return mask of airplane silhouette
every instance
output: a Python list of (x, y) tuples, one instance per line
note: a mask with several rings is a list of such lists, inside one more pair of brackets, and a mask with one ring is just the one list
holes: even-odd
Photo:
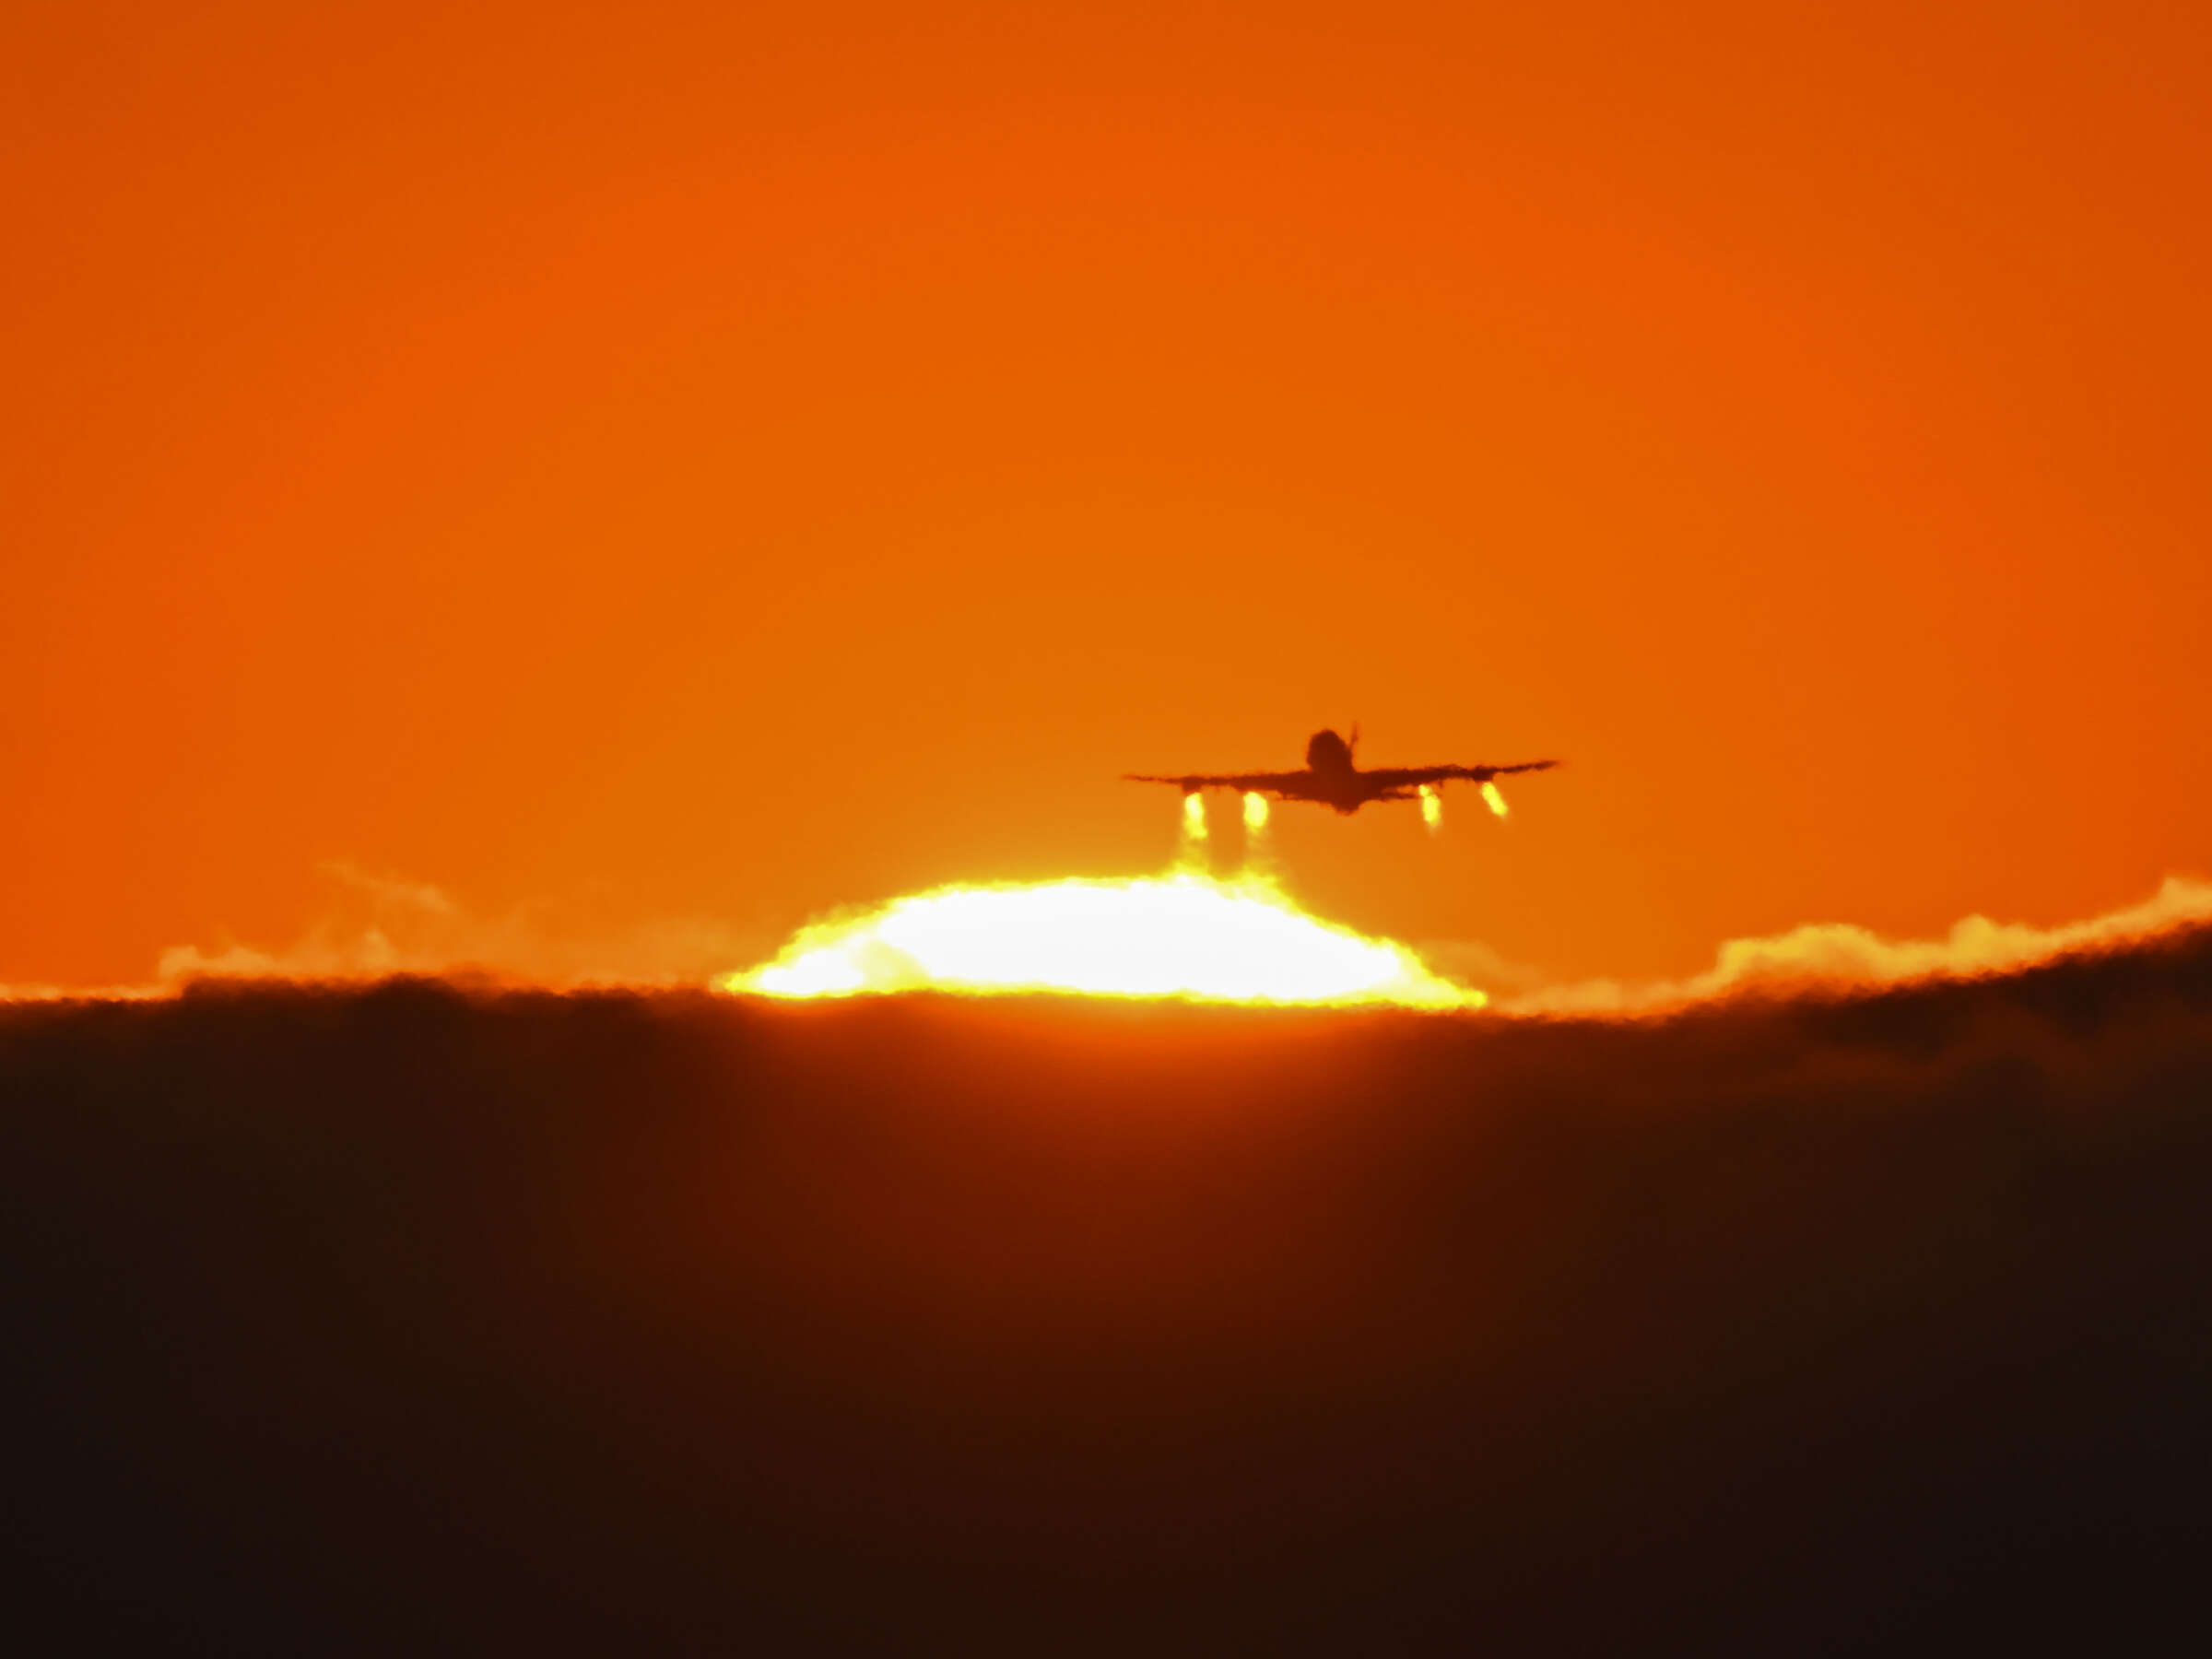
[(1314, 733), (1306, 746), (1306, 768), (1299, 771), (1171, 775), (1124, 774), (1125, 780), (1166, 783), (1179, 787), (1187, 797), (1207, 788), (1231, 789), (1287, 801), (1310, 802), (1328, 806), (1341, 815), (1349, 815), (1370, 802), (1406, 800), (1452, 780), (1484, 783), (1503, 775), (1548, 770), (1560, 763), (1551, 759), (1497, 765), (1359, 769), (1353, 757), (1359, 733), (1355, 724), (1349, 743), (1332, 729)]

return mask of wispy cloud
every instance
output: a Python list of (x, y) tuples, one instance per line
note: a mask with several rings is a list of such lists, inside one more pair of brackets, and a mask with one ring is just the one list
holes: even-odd
[(328, 912), (297, 939), (279, 948), (227, 939), (210, 947), (186, 942), (162, 950), (156, 970), (157, 989), (172, 989), (193, 979), (214, 976), (330, 981), (371, 979), (395, 974), (473, 975), (561, 987), (590, 983), (663, 985), (700, 982), (759, 959), (771, 942), (707, 917), (657, 918), (605, 930), (579, 924), (552, 903), (525, 904), (498, 917), (477, 917), (435, 885), (335, 861), (321, 867), (337, 889)]
[(2059, 956), (2116, 948), (2172, 928), (2212, 921), (2212, 882), (2170, 875), (2150, 900), (2093, 918), (2047, 928), (1971, 915), (1957, 922), (1941, 940), (1891, 940), (1851, 923), (1807, 924), (1776, 935), (1732, 940), (1722, 945), (1712, 968), (1685, 980), (1633, 983), (1604, 978), (1528, 990), (1500, 1005), (1505, 1012), (1535, 1014), (1635, 1012), (1747, 992), (1783, 993), (1856, 984), (1877, 985), (1932, 977), (1981, 975), (2019, 970)]

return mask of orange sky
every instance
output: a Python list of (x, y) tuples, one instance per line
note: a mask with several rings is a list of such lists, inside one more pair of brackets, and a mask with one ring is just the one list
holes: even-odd
[(1472, 939), (1563, 973), (1679, 973), (1727, 938), (1830, 918), (1931, 935), (1970, 910), (2048, 924), (2144, 898), (2164, 874), (2212, 865), (2212, 500), (2203, 462), (2212, 366), (2212, 25), (2179, 5), (1525, 7), (1263, 5), (1078, 16), (1070, 7), (115, 6), (16, 5), (0, 24), (0, 349), (8, 367), (0, 447), (0, 983), (143, 979), (165, 945), (296, 936), (328, 901), (325, 860), (431, 882), (480, 913), (563, 902), (605, 921), (709, 916), (768, 945), (813, 912), (947, 880), (1156, 869), (1173, 846), (1173, 795), (1115, 782), (1119, 771), (1294, 765), (1311, 728), (1363, 721), (1371, 763), (1566, 756), (1494, 827), (1466, 795), (1435, 842), (1410, 810), (1277, 818), (1296, 887), (1319, 912), (1408, 940)]

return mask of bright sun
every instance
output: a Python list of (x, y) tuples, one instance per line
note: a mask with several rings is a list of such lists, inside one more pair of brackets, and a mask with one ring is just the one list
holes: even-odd
[(928, 990), (970, 994), (1046, 993), (1284, 1005), (1392, 1005), (1433, 1009), (1482, 1007), (1485, 994), (1434, 975), (1410, 949), (1308, 915), (1274, 880), (1266, 801), (1255, 794), (1243, 797), (1247, 870), (1231, 879), (1218, 878), (1206, 870), (1206, 818), (1197, 794), (1185, 795), (1177, 865), (1164, 877), (947, 887), (896, 900), (867, 912), (806, 926), (770, 963), (715, 982), (721, 991), (803, 998)]
[(718, 981), (718, 989), (789, 997), (818, 997), (929, 989), (970, 994), (1055, 992), (1096, 995), (1300, 1005), (1394, 1005), (1428, 1008), (1480, 1008), (1484, 994), (1439, 978), (1406, 947), (1313, 918), (1264, 877), (1221, 879), (1186, 869), (1165, 877), (1122, 879), (1069, 879), (1025, 885), (948, 887), (897, 900), (862, 915), (807, 926), (770, 964)]
[(1269, 883), (1254, 878), (1226, 881), (1183, 872), (1163, 877), (1064, 880), (1018, 886), (950, 887), (897, 900), (866, 914), (805, 928), (769, 965), (719, 981), (721, 990), (803, 997), (930, 989), (971, 993), (1049, 991), (1100, 995), (1291, 1004), (1392, 1004), (1426, 1007), (1480, 1007), (1484, 995), (1438, 978), (1403, 946), (1365, 936), (1308, 915)]

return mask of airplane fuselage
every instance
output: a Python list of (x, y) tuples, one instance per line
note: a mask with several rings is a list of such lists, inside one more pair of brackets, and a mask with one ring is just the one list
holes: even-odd
[(1350, 815), (1381, 794), (1363, 776), (1355, 762), (1350, 746), (1332, 729), (1315, 733), (1309, 740), (1306, 752), (1306, 777), (1311, 780), (1311, 794), (1304, 797), (1330, 806), (1340, 815)]

